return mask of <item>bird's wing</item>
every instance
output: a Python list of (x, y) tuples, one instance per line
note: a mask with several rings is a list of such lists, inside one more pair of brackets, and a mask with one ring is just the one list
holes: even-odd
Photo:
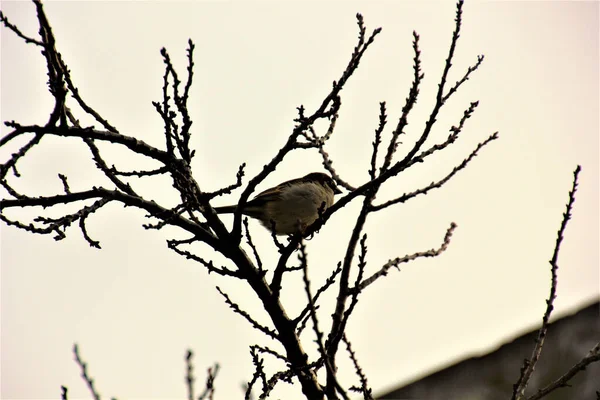
[(250, 205), (256, 205), (263, 204), (269, 201), (275, 200), (281, 197), (281, 190), (296, 183), (303, 181), (303, 178), (297, 178), (295, 179), (289, 180), (279, 184), (260, 193), (250, 201), (247, 203)]

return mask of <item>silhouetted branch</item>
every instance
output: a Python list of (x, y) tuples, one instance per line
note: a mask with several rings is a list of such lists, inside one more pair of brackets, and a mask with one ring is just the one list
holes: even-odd
[(108, 142), (122, 145), (139, 154), (152, 158), (165, 164), (169, 164), (174, 161), (168, 153), (149, 145), (138, 139), (120, 134), (107, 131), (96, 130), (92, 128), (81, 128), (66, 126), (44, 126), (32, 125), (24, 126), (14, 122), (5, 122), (6, 126), (14, 128), (12, 132), (4, 136), (0, 141), (0, 148), (12, 140), (27, 133), (32, 133), (40, 135), (50, 135), (62, 137), (74, 137), (95, 139)]
[[(424, 75), (421, 71), (420, 51), (418, 45), (419, 35), (413, 31), (413, 45), (414, 57), (413, 70), (414, 72), (412, 85), (405, 103), (402, 109), (402, 114), (394, 131), (390, 140), (384, 162), (380, 170), (380, 174), (381, 174), (388, 170), (392, 162), (392, 158), (397, 149), (398, 141), (399, 136), (404, 133), (404, 129), (408, 124), (408, 115), (413, 108), (417, 101), (419, 92), (419, 86), (424, 76)], [(374, 179), (374, 167), (373, 170), (373, 175), (372, 179)]]
[(547, 332), (550, 316), (554, 307), (554, 301), (556, 297), (558, 261), (560, 246), (563, 240), (567, 224), (570, 219), (575, 199), (575, 194), (578, 184), (578, 177), (582, 167), (578, 165), (574, 171), (572, 187), (569, 193), (567, 205), (558, 232), (552, 257), (550, 261), (551, 269), (551, 284), (549, 297), (546, 301), (547, 305), (542, 321), (542, 325), (538, 332), (538, 334), (532, 355), (530, 359), (526, 359), (519, 378), (517, 382), (513, 387), (512, 400), (519, 400), (523, 398), (530, 379), (541, 354)]
[(260, 271), (264, 271), (262, 262), (257, 249), (252, 240), (248, 224), (248, 218), (244, 218), (243, 222), (245, 230), (248, 245), (249, 245), (252, 250), (254, 256), (257, 263), (258, 270)]
[(455, 84), (447, 93), (443, 98), (444, 102), (448, 100), (458, 89), (462, 84), (468, 80), (470, 75), (479, 68), (482, 63), (484, 59), (484, 55), (479, 55), (477, 58), (477, 62), (472, 66), (468, 68), (464, 76), (458, 81)]
[[(327, 373), (328, 381), (332, 381), (336, 390), (345, 400), (349, 400), (349, 397), (336, 378), (336, 371), (325, 349), (323, 341), (323, 333), (319, 328), (318, 319), (313, 296), (311, 293), (307, 270), (308, 266), (305, 249), (305, 245), (301, 244), (299, 255), (299, 259), (303, 268), (303, 278), (304, 286), (307, 297), (310, 310), (309, 312), (311, 317), (316, 338), (316, 342), (318, 346), (320, 354), (324, 361), (327, 369)], [(328, 389), (327, 396), (330, 398), (337, 398), (337, 396)]]
[(193, 362), (192, 364), (193, 352), (190, 350), (188, 350), (185, 357), (186, 363), (186, 379), (185, 377), (187, 387), (188, 395), (188, 400), (195, 400), (194, 391), (194, 382), (195, 380), (193, 374)]
[[(116, 190), (110, 190), (99, 187), (91, 190), (53, 196), (25, 197), (14, 199), (4, 199), (0, 200), (0, 210), (4, 210), (10, 208), (20, 208), (36, 206), (49, 207), (59, 204), (69, 204), (79, 201), (97, 198), (118, 201), (127, 206), (131, 206), (143, 209), (149, 212), (154, 216), (160, 215), (166, 218), (171, 218), (171, 225), (177, 226), (195, 235), (200, 240), (212, 246), (217, 250), (222, 246), (210, 232), (198, 225), (180, 215), (176, 215), (152, 201), (145, 200), (139, 197), (131, 196)], [(34, 233), (50, 233), (54, 230), (42, 229), (37, 228), (32, 225), (21, 224), (15, 221), (10, 221), (1, 213), (0, 218), (8, 224), (27, 230)]]
[[(275, 387), (277, 383), (281, 382), (285, 382), (292, 385), (292, 378), (295, 374), (291, 369), (286, 371), (281, 371), (276, 373), (270, 378), (267, 381), (265, 390), (262, 392), (259, 398), (260, 400), (268, 398), (268, 396)], [(245, 399), (248, 400), (252, 399), (251, 392), (251, 388), (248, 384), (247, 388), (246, 395)]]
[(195, 238), (190, 238), (192, 239), (178, 240), (173, 239), (167, 241), (167, 246), (178, 254), (194, 261), (201, 263), (205, 267), (206, 267), (209, 273), (213, 272), (223, 276), (231, 276), (239, 279), (243, 279), (242, 278), (239, 271), (234, 271), (229, 269), (225, 267), (215, 267), (215, 266), (212, 260), (208, 261), (197, 255), (193, 254), (187, 250), (183, 250), (178, 247), (183, 244), (190, 244), (199, 240)]
[[(337, 267), (332, 273), (326, 280), (324, 284), (319, 288), (312, 299), (312, 303), (316, 305), (317, 302), (320, 295), (326, 291), (335, 281), (336, 276), (341, 272), (341, 263), (338, 263)], [(297, 324), (305, 318), (309, 313), (311, 307), (309, 302), (301, 312), (294, 320), (294, 324)]]
[(590, 351), (586, 356), (572, 367), (562, 376), (533, 395), (527, 398), (527, 400), (537, 400), (543, 398), (548, 394), (559, 388), (570, 386), (568, 383), (574, 376), (586, 369), (586, 366), (594, 362), (600, 361), (600, 342), (598, 342)]
[(62, 174), (58, 174), (58, 176), (62, 183), (65, 194), (69, 194), (71, 193), (70, 188), (67, 181), (67, 177), (66, 176)]
[[(86, 383), (94, 400), (100, 400), (100, 395), (96, 390), (94, 386), (94, 381), (89, 375), (87, 369), (87, 365), (80, 356), (78, 346), (76, 343), (73, 347), (73, 351), (75, 358), (76, 363), (78, 364), (81, 370), (81, 376)], [(65, 394), (66, 396), (66, 389)]]
[(384, 264), (381, 269), (369, 277), (363, 280), (359, 285), (349, 289), (351, 293), (359, 292), (363, 290), (368, 286), (381, 277), (387, 275), (389, 269), (393, 267), (398, 268), (399, 265), (422, 257), (434, 257), (438, 256), (448, 248), (453, 233), (457, 225), (452, 222), (447, 231), (442, 244), (439, 248), (421, 252), (414, 253), (406, 256), (393, 259)]
[(199, 395), (198, 400), (214, 400), (214, 395), (215, 391), (214, 382), (218, 373), (220, 367), (217, 362), (213, 367), (209, 367), (207, 371), (207, 377), (203, 393)]
[(7, 28), (11, 30), (19, 37), (23, 39), (26, 43), (30, 44), (34, 44), (38, 46), (44, 47), (44, 43), (43, 43), (38, 40), (25, 35), (18, 29), (18, 27), (11, 23), (9, 21), (2, 11), (0, 9), (0, 22), (2, 22)]
[(469, 156), (463, 160), (460, 164), (454, 167), (450, 173), (440, 180), (433, 182), (427, 186), (416, 190), (412, 192), (403, 194), (403, 195), (395, 199), (387, 201), (379, 205), (374, 205), (371, 207), (371, 211), (378, 211), (386, 208), (394, 204), (403, 203), (412, 198), (422, 194), (427, 194), (431, 189), (439, 188), (453, 177), (458, 172), (464, 168), (479, 152), (483, 147), (492, 141), (497, 139), (498, 137), (497, 133), (494, 133), (485, 140), (477, 145), (475, 149), (471, 152)]
[(375, 132), (375, 138), (373, 144), (372, 142), (373, 148), (371, 159), (371, 167), (369, 171), (369, 175), (373, 181), (376, 177), (376, 170), (378, 150), (381, 143), (381, 136), (387, 122), (387, 118), (386, 103), (381, 101), (380, 105), (379, 120), (379, 124)]
[(114, 165), (108, 169), (114, 174), (122, 176), (133, 176), (140, 177), (160, 175), (168, 172), (168, 168), (164, 166), (153, 170), (145, 171), (142, 170), (138, 171), (118, 171)]
[(209, 200), (222, 195), (231, 193), (235, 189), (241, 187), (242, 183), (242, 179), (244, 175), (244, 169), (246, 165), (244, 162), (240, 166), (236, 175), (236, 182), (230, 185), (213, 192), (207, 192), (202, 194), (203, 197)]
[[(119, 134), (118, 130), (90, 106), (84, 101), (80, 94), (78, 88), (74, 84), (71, 78), (69, 70), (61, 55), (57, 53), (57, 59), (60, 66), (64, 74), (64, 79), (67, 86), (72, 96), (85, 113), (91, 116), (104, 127), (107, 131)], [(75, 124), (74, 125), (79, 127), (79, 123)]]
[[(355, 368), (356, 372), (359, 377), (361, 384), (361, 388), (354, 388), (354, 392), (355, 391), (363, 394), (365, 400), (373, 400), (372, 393), (372, 389), (369, 388), (366, 376), (365, 375), (357, 360), (356, 355), (351, 346), (350, 342), (347, 338), (345, 332), (342, 337), (342, 341), (346, 344), (346, 347)], [(353, 390), (351, 387), (350, 390)]]
[(261, 353), (268, 354), (286, 363), (290, 362), (286, 359), (288, 358), (273, 350), (266, 346), (265, 346), (254, 345), (250, 347), (257, 349), (255, 350)]
[(255, 371), (251, 380), (248, 384), (247, 394), (248, 396), (251, 392), (254, 384), (260, 379), (262, 383), (262, 392), (258, 399), (266, 398), (266, 396), (270, 390), (264, 370), (264, 360), (259, 357), (257, 349), (255, 347), (251, 347), (250, 351), (252, 357), (252, 361), (255, 367)]
[(268, 336), (277, 341), (278, 337), (277, 332), (274, 331), (262, 325), (253, 319), (248, 313), (244, 311), (235, 303), (230, 299), (228, 295), (224, 292), (217, 285), (216, 289), (225, 299), (226, 304), (231, 308), (237, 313), (244, 317), (254, 328), (264, 333)]

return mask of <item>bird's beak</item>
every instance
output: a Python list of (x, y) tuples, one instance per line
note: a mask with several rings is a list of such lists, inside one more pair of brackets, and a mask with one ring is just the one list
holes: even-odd
[(337, 186), (333, 186), (333, 189), (332, 187), (334, 194), (340, 194), (342, 193)]

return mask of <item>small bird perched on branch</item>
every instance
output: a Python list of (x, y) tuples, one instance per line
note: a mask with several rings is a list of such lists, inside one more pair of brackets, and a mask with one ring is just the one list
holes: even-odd
[[(319, 210), (323, 207), (322, 212), (333, 204), (335, 194), (341, 194), (334, 180), (325, 173), (315, 172), (302, 177), (284, 182), (262, 192), (245, 204), (241, 213), (259, 220), (263, 226), (270, 230), (275, 230), (276, 235), (290, 235), (296, 233), (303, 233), (319, 216)], [(225, 213), (232, 213), (236, 211), (237, 205), (215, 207), (215, 211), (220, 214)]]

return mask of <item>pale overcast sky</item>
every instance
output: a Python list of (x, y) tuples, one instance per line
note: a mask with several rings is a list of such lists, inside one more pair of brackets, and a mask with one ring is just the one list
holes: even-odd
[[(599, 157), (598, 2), (467, 2), (451, 83), (483, 52), (486, 61), (443, 110), (429, 143), (441, 142), (472, 100), (481, 102), (455, 146), (391, 181), (380, 199), (410, 191), (439, 179), (491, 133), (498, 130), (501, 136), (443, 188), (373, 216), (368, 223), (370, 272), (393, 257), (437, 247), (451, 221), (459, 224), (449, 249), (441, 257), (407, 264), (364, 292), (347, 332), (376, 394), (463, 358), (488, 351), (541, 322), (550, 283), (549, 261), (576, 164), (583, 165), (577, 199), (559, 259), (557, 315), (568, 313), (599, 298)], [(418, 136), (430, 111), (453, 28), (454, 2), (363, 1), (301, 2), (111, 2), (48, 2), (45, 7), (61, 51), (84, 98), (123, 133), (162, 147), (162, 122), (150, 102), (160, 100), (163, 66), (159, 51), (164, 45), (183, 75), (188, 37), (196, 43), (196, 74), (190, 102), (193, 119), (194, 175), (204, 188), (218, 188), (233, 181), (239, 164), (247, 162), (247, 177), (256, 174), (288, 137), (299, 104), (313, 111), (345, 66), (357, 39), (355, 13), (362, 12), (369, 29), (381, 26), (384, 30), (343, 92), (341, 115), (328, 149), (340, 174), (354, 184), (365, 182), (380, 100), (388, 103), (390, 125), (399, 115), (412, 78), (411, 30), (420, 33), (425, 80), (400, 153)], [(1, 225), (1, 398), (6, 399), (57, 399), (64, 384), (74, 399), (89, 396), (70, 349), (77, 342), (102, 395), (126, 399), (184, 399), (184, 356), (186, 348), (194, 349), (197, 380), (203, 382), (205, 367), (220, 362), (216, 399), (242, 398), (241, 383), (250, 380), (253, 369), (248, 346), (254, 343), (273, 345), (226, 306), (213, 286), (218, 285), (263, 322), (269, 321), (251, 292), (239, 283), (215, 275), (167, 250), (165, 239), (178, 235), (175, 230), (144, 231), (144, 213), (111, 205), (89, 219), (88, 230), (104, 249), (90, 249), (75, 226), (62, 242)], [(38, 49), (1, 29), (1, 119), (44, 124), (53, 102), (46, 90), (45, 62)], [(68, 174), (73, 190), (107, 183), (96, 174), (87, 149), (78, 141), (50, 138), (18, 165), (22, 176), (14, 185), (30, 194), (53, 194), (63, 190), (56, 173)], [(342, 256), (358, 201), (337, 213), (308, 245), (311, 279), (314, 285), (326, 278)], [(293, 153), (259, 189), (322, 168), (317, 153)], [(28, 2), (2, 1), (2, 11), (29, 36), (37, 33), (34, 7)], [(176, 197), (168, 181), (149, 181), (141, 190), (160, 203), (171, 203)], [(305, 302), (300, 284), (289, 278), (282, 297), (292, 313)], [(253, 223), (254, 238), (270, 263), (277, 254), (267, 231)], [(106, 148), (110, 161), (126, 168), (135, 164), (123, 150)], [(281, 385), (273, 398), (298, 399), (299, 389)], [(350, 364), (342, 361), (340, 376), (345, 385), (357, 382)], [(323, 299), (323, 323), (329, 319), (332, 296)], [(16, 149), (0, 148), (3, 162)], [(215, 203), (235, 203), (238, 192)], [(315, 356), (309, 332), (305, 335), (308, 350)], [(33, 209), (20, 216), (36, 216)]]

